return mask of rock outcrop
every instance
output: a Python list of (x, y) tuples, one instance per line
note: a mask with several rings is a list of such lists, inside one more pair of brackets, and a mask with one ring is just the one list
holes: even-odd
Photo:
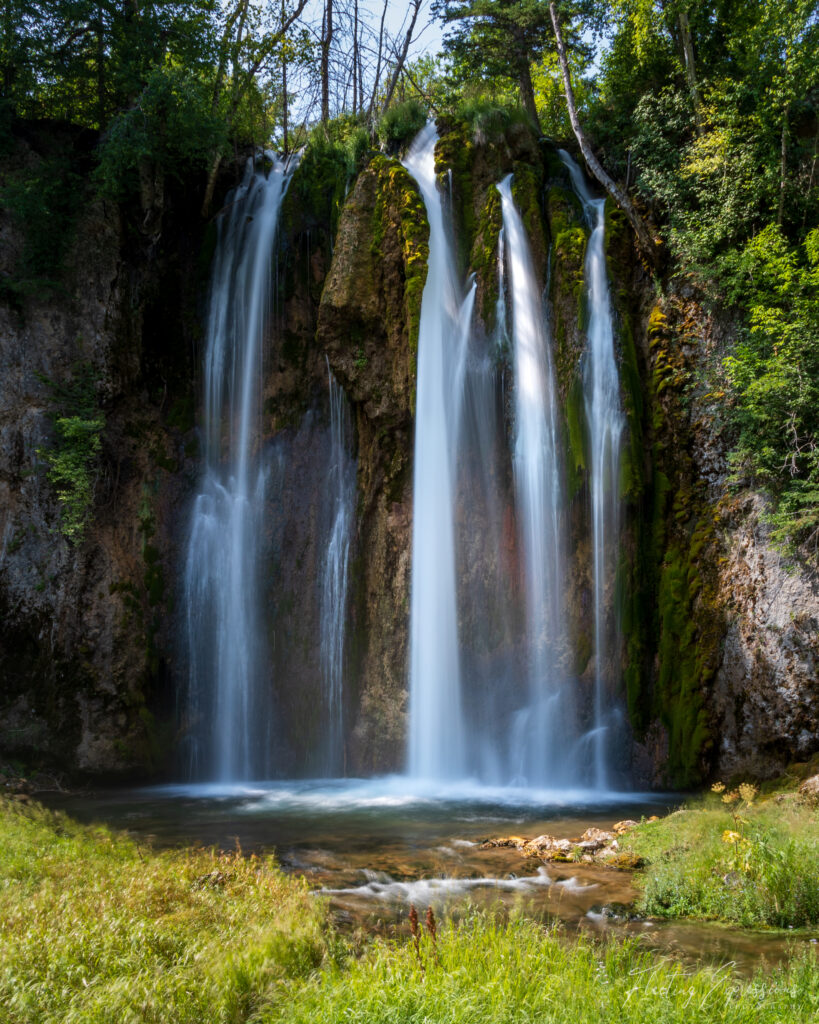
[[(52, 291), (10, 289), (24, 245), (22, 226), (0, 210), (0, 668), (0, 754), (90, 773), (170, 771), (177, 742), (176, 701), (186, 682), (179, 642), (184, 535), (198, 468), (195, 415), (208, 266), (216, 232), (198, 220), (198, 196), (165, 188), (155, 217), (92, 198), (78, 213), (61, 277)], [(619, 482), (624, 505), (621, 557), (610, 603), (623, 637), (616, 652), (629, 724), (623, 731), (622, 766), (641, 787), (695, 786), (711, 774), (769, 776), (819, 750), (819, 578), (811, 564), (776, 549), (765, 523), (765, 499), (731, 485), (719, 390), (721, 360), (734, 338), (731, 322), (706, 309), (687, 281), (666, 281), (659, 291), (636, 255), (624, 218), (608, 206), (607, 245), (627, 433)], [(358, 479), (350, 574), (345, 760), (348, 775), (395, 770), (404, 765), (417, 334), (427, 261), (428, 227), (419, 191), (399, 161), (370, 153), (353, 179), (346, 155), (331, 147), (307, 152), (284, 203), (276, 256), (277, 287), (266, 353), (260, 444), (271, 468), (264, 545), (271, 698), (278, 705), (281, 772), (304, 775), (318, 769), (311, 753), (319, 742), (318, 592), (327, 527), (323, 494), (328, 468), (328, 365), (344, 390), (353, 410)], [(478, 331), (497, 332), (499, 201), (495, 183), (510, 172), (552, 318), (572, 553), (566, 612), (571, 628), (572, 670), (587, 705), (593, 677), (587, 430), (582, 395), (585, 326), (583, 260), (588, 230), (556, 152), (518, 122), (478, 131), (451, 119), (442, 124), (435, 166), (450, 196), (461, 268), (476, 275)], [(469, 455), (462, 470), (458, 516), (470, 524), (460, 628), (477, 639), (467, 675), (494, 680), (497, 664), (516, 666), (520, 575), (510, 468), (498, 485), (508, 499), (499, 523), (483, 523)], [(68, 539), (46, 453), (54, 449), (61, 396), (82, 384), (102, 426), (93, 467), (91, 514), (84, 536)], [(0, 185), (43, 161), (34, 135), (2, 159)], [(498, 420), (502, 442), (512, 434), (508, 354), (498, 345)], [(598, 835), (570, 844), (542, 836), (537, 855), (597, 855)], [(502, 593), (490, 592), (489, 577), (508, 580)]]

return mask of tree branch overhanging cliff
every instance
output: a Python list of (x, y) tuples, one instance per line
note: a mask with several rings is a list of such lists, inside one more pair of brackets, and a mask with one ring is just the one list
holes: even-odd
[(637, 210), (627, 193), (608, 174), (598, 160), (580, 124), (572, 85), (569, 65), (559, 17), (554, 0), (550, 0), (549, 9), (555, 35), (558, 59), (563, 80), (565, 96), (572, 128), (584, 158), (589, 168), (596, 178), (626, 215), (637, 237), (640, 250), (653, 266), (658, 265), (661, 255), (662, 241), (649, 226)]

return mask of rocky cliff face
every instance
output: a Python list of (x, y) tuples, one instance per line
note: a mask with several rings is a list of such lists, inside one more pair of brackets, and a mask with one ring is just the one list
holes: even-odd
[(739, 776), (769, 777), (815, 752), (819, 743), (816, 664), (819, 645), (816, 571), (799, 556), (787, 557), (773, 544), (764, 521), (765, 499), (732, 485), (728, 456), (731, 441), (723, 416), (722, 361), (734, 342), (734, 325), (719, 311), (708, 311), (686, 281), (671, 280), (660, 294), (634, 277), (640, 271), (633, 261), (630, 281), (621, 251), (619, 267), (622, 337), (633, 338), (641, 391), (642, 475), (631, 509), (635, 548), (624, 623), (629, 708), (635, 729), (634, 772), (639, 785), (691, 786), (715, 775), (726, 779)]
[[(187, 388), (179, 387), (196, 330), (185, 331), (185, 304), (167, 301), (174, 290), (192, 296), (197, 259), (184, 259), (199, 250), (201, 239), (179, 238), (174, 248), (163, 251), (145, 237), (128, 238), (128, 224), (116, 207), (96, 199), (76, 215), (64, 270), (55, 284), (40, 283), (0, 303), (0, 599), (3, 623), (0, 643), (0, 746), (7, 755), (87, 772), (146, 772), (163, 764), (172, 736), (158, 730), (155, 714), (174, 706), (166, 669), (171, 638), (162, 630), (172, 598), (175, 542), (186, 473), (193, 453), (185, 449), (185, 426), (192, 406)], [(67, 413), (62, 402), (81, 386), (101, 425), (99, 454), (90, 463), (92, 526), (72, 541), (64, 536), (65, 515), (49, 477), (47, 453), (58, 446), (56, 420)], [(4, 211), (0, 216), (0, 274), (6, 282), (16, 280), (26, 228)], [(21, 138), (2, 164), (3, 185), (25, 172), (35, 172), (42, 160), (36, 134), (31, 141)]]
[[(0, 558), (0, 752), (91, 773), (171, 771), (178, 738), (175, 703), (185, 684), (179, 584), (190, 498), (198, 476), (195, 412), (211, 231), (198, 220), (196, 200), (168, 191), (137, 213), (95, 201), (79, 213), (60, 290), (0, 300)], [(269, 469), (264, 562), (271, 698), (277, 703), (282, 773), (311, 773), (321, 736), (318, 597), (327, 532), (328, 365), (344, 389), (353, 411), (357, 465), (357, 509), (350, 575), (345, 767), (350, 775), (402, 768), (404, 752), (412, 508), (412, 464), (417, 332), (426, 267), (428, 231), (421, 195), (398, 161), (374, 154), (355, 178), (337, 151), (309, 150), (287, 193), (277, 247), (277, 286), (266, 356), (262, 437)], [(617, 346), (628, 431), (620, 480), (625, 522), (612, 609), (623, 639), (615, 653), (632, 735), (622, 756), (640, 786), (694, 785), (712, 773), (770, 775), (819, 748), (819, 582), (808, 565), (778, 554), (765, 531), (762, 497), (731, 491), (715, 381), (731, 329), (677, 281), (657, 290), (635, 254), (618, 211), (608, 210), (608, 261), (617, 320)], [(454, 121), (442, 124), (436, 165), (450, 196), (462, 271), (476, 273), (479, 331), (497, 332), (499, 205), (495, 183), (510, 171), (550, 307), (560, 396), (572, 552), (568, 605), (574, 671), (588, 696), (593, 673), (587, 440), (581, 389), (585, 334), (583, 259), (588, 231), (559, 159), (518, 123), (479, 131)], [(513, 664), (519, 580), (511, 478), (500, 481), (509, 506), (496, 524), (481, 520), (477, 468), (465, 459), (458, 510), (476, 541), (468, 555), (461, 629), (481, 637), (469, 673), (490, 678), (499, 662)], [(93, 515), (83, 539), (67, 540), (45, 451), (54, 450), (60, 395), (84, 379), (104, 424), (94, 468)], [(4, 211), (0, 216), (0, 279), (13, 277), (23, 242), (21, 227)], [(1, 168), (6, 179), (42, 159), (35, 140), (21, 140)], [(509, 364), (499, 352), (498, 418), (511, 433)], [(504, 560), (507, 590), (489, 593), (497, 561)]]

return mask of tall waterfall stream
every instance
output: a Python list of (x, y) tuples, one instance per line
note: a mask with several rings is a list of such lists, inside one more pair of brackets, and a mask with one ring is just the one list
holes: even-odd
[(422, 300), (418, 350), (411, 591), (409, 689), (409, 771), (412, 776), (434, 779), (460, 778), (465, 774), (467, 738), (465, 734), (457, 614), (456, 546), (454, 516), (455, 483), (466, 352), (475, 288), (464, 294), (459, 284), (435, 173), (436, 130), (433, 124), (423, 130), (408, 152), (405, 164), (422, 191), (430, 227), (428, 274)]
[(356, 465), (352, 453), (353, 440), (350, 408), (345, 395), (328, 365), (330, 414), (331, 428), (330, 461), (327, 483), (328, 500), (331, 504), (331, 523), (322, 572), (320, 608), (320, 644), (322, 679), (325, 702), (326, 733), (323, 755), (325, 773), (329, 778), (344, 774), (344, 690), (350, 548), (355, 504)]
[(530, 784), (544, 785), (577, 784), (583, 774), (575, 752), (577, 736), (573, 698), (564, 663), (567, 642), (563, 606), (565, 583), (564, 491), (559, 453), (558, 414), (551, 351), (551, 335), (534, 272), (524, 226), (513, 201), (511, 174), (499, 184), (511, 291), (515, 406), (514, 465), (518, 519), (524, 561), (529, 694), (529, 704), (517, 714), (515, 746), (520, 758), (519, 775)]
[(616, 681), (616, 609), (612, 607), (620, 521), (619, 472), (622, 437), (625, 429), (625, 419), (621, 404), (619, 375), (615, 359), (613, 319), (605, 253), (605, 200), (591, 195), (581, 169), (566, 151), (558, 152), (568, 169), (574, 190), (581, 202), (591, 230), (585, 257), (585, 280), (588, 303), (588, 353), (585, 365), (584, 394), (586, 416), (589, 430), (593, 571), (595, 684), (593, 744), (594, 785), (601, 790), (609, 784), (609, 748), (617, 740), (618, 706), (612, 695)]
[(281, 206), (293, 166), (266, 156), (274, 164), (267, 175), (250, 159), (242, 183), (230, 196), (218, 223), (218, 237), (210, 288), (204, 370), (203, 475), (193, 508), (184, 577), (187, 655), (189, 664), (186, 714), (189, 733), (189, 772), (193, 778), (213, 778), (223, 781), (269, 777), (273, 767), (273, 711), (269, 697), (261, 622), (259, 539), (267, 469), (257, 456), (263, 360), (262, 347), (270, 311), (272, 255)]

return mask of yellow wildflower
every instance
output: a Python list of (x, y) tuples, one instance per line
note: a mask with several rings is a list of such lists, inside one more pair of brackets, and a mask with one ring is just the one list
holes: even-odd
[(711, 791), (718, 794), (724, 792), (725, 788), (725, 784), (721, 782), (716, 782), (711, 786)]
[(746, 804), (750, 805), (753, 801), (758, 791), (756, 787), (749, 783), (744, 783), (739, 786), (739, 795)]

